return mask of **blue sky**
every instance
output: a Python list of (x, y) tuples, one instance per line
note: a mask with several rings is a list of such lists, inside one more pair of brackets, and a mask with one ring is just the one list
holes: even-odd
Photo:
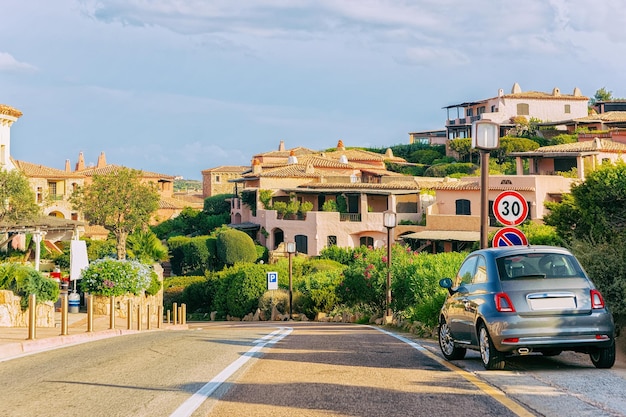
[(12, 157), (61, 169), (69, 158), (73, 167), (81, 150), (88, 164), (96, 162), (99, 154), (105, 151), (109, 163), (201, 180), (201, 170), (222, 165), (248, 165), (253, 154), (277, 149), (282, 139), (288, 148), (299, 146), (320, 149), (334, 147), (341, 138), (346, 146), (384, 147), (408, 142), (408, 132), (443, 128), (447, 116), (443, 106), (496, 96), (499, 87), (508, 92), (516, 81), (524, 91), (551, 91), (555, 87), (568, 94), (578, 87), (588, 97), (604, 86), (616, 97), (626, 97), (624, 81), (626, 30), (626, 17), (621, 0), (526, 0), (522, 2), (491, 0), (190, 0), (3, 0), (0, 23), (0, 101), (25, 113), (12, 127)]

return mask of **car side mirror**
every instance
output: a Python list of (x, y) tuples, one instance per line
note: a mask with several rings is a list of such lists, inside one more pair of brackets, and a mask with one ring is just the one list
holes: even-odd
[(450, 278), (444, 278), (439, 281), (439, 285), (443, 288), (448, 289), (452, 288), (453, 282)]

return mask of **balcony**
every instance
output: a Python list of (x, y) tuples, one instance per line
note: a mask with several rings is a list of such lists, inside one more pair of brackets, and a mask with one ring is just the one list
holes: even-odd
[(51, 194), (48, 196), (49, 200), (54, 201), (62, 201), (64, 198), (65, 197), (61, 194)]
[(361, 214), (359, 213), (340, 213), (340, 221), (345, 222), (361, 222)]

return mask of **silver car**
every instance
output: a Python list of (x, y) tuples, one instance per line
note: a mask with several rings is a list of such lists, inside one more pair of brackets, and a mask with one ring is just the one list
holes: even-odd
[(441, 310), (438, 335), (441, 351), (448, 360), (464, 359), (467, 349), (479, 350), (485, 369), (504, 369), (506, 356), (525, 355), (535, 352), (548, 356), (557, 355), (566, 350), (588, 353), (593, 364), (598, 368), (609, 368), (613, 366), (616, 354), (614, 321), (611, 314), (605, 305), (603, 298), (574, 256), (564, 248), (548, 246), (512, 246), (478, 250), (468, 255), (461, 266), (454, 281), (449, 278), (441, 279), (440, 286), (449, 290), (449, 294)]

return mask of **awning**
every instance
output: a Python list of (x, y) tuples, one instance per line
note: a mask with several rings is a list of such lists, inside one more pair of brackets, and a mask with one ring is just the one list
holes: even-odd
[(448, 231), (427, 230), (399, 236), (403, 239), (427, 240), (444, 241), (454, 241), (473, 242), (480, 241), (480, 232), (476, 231)]

